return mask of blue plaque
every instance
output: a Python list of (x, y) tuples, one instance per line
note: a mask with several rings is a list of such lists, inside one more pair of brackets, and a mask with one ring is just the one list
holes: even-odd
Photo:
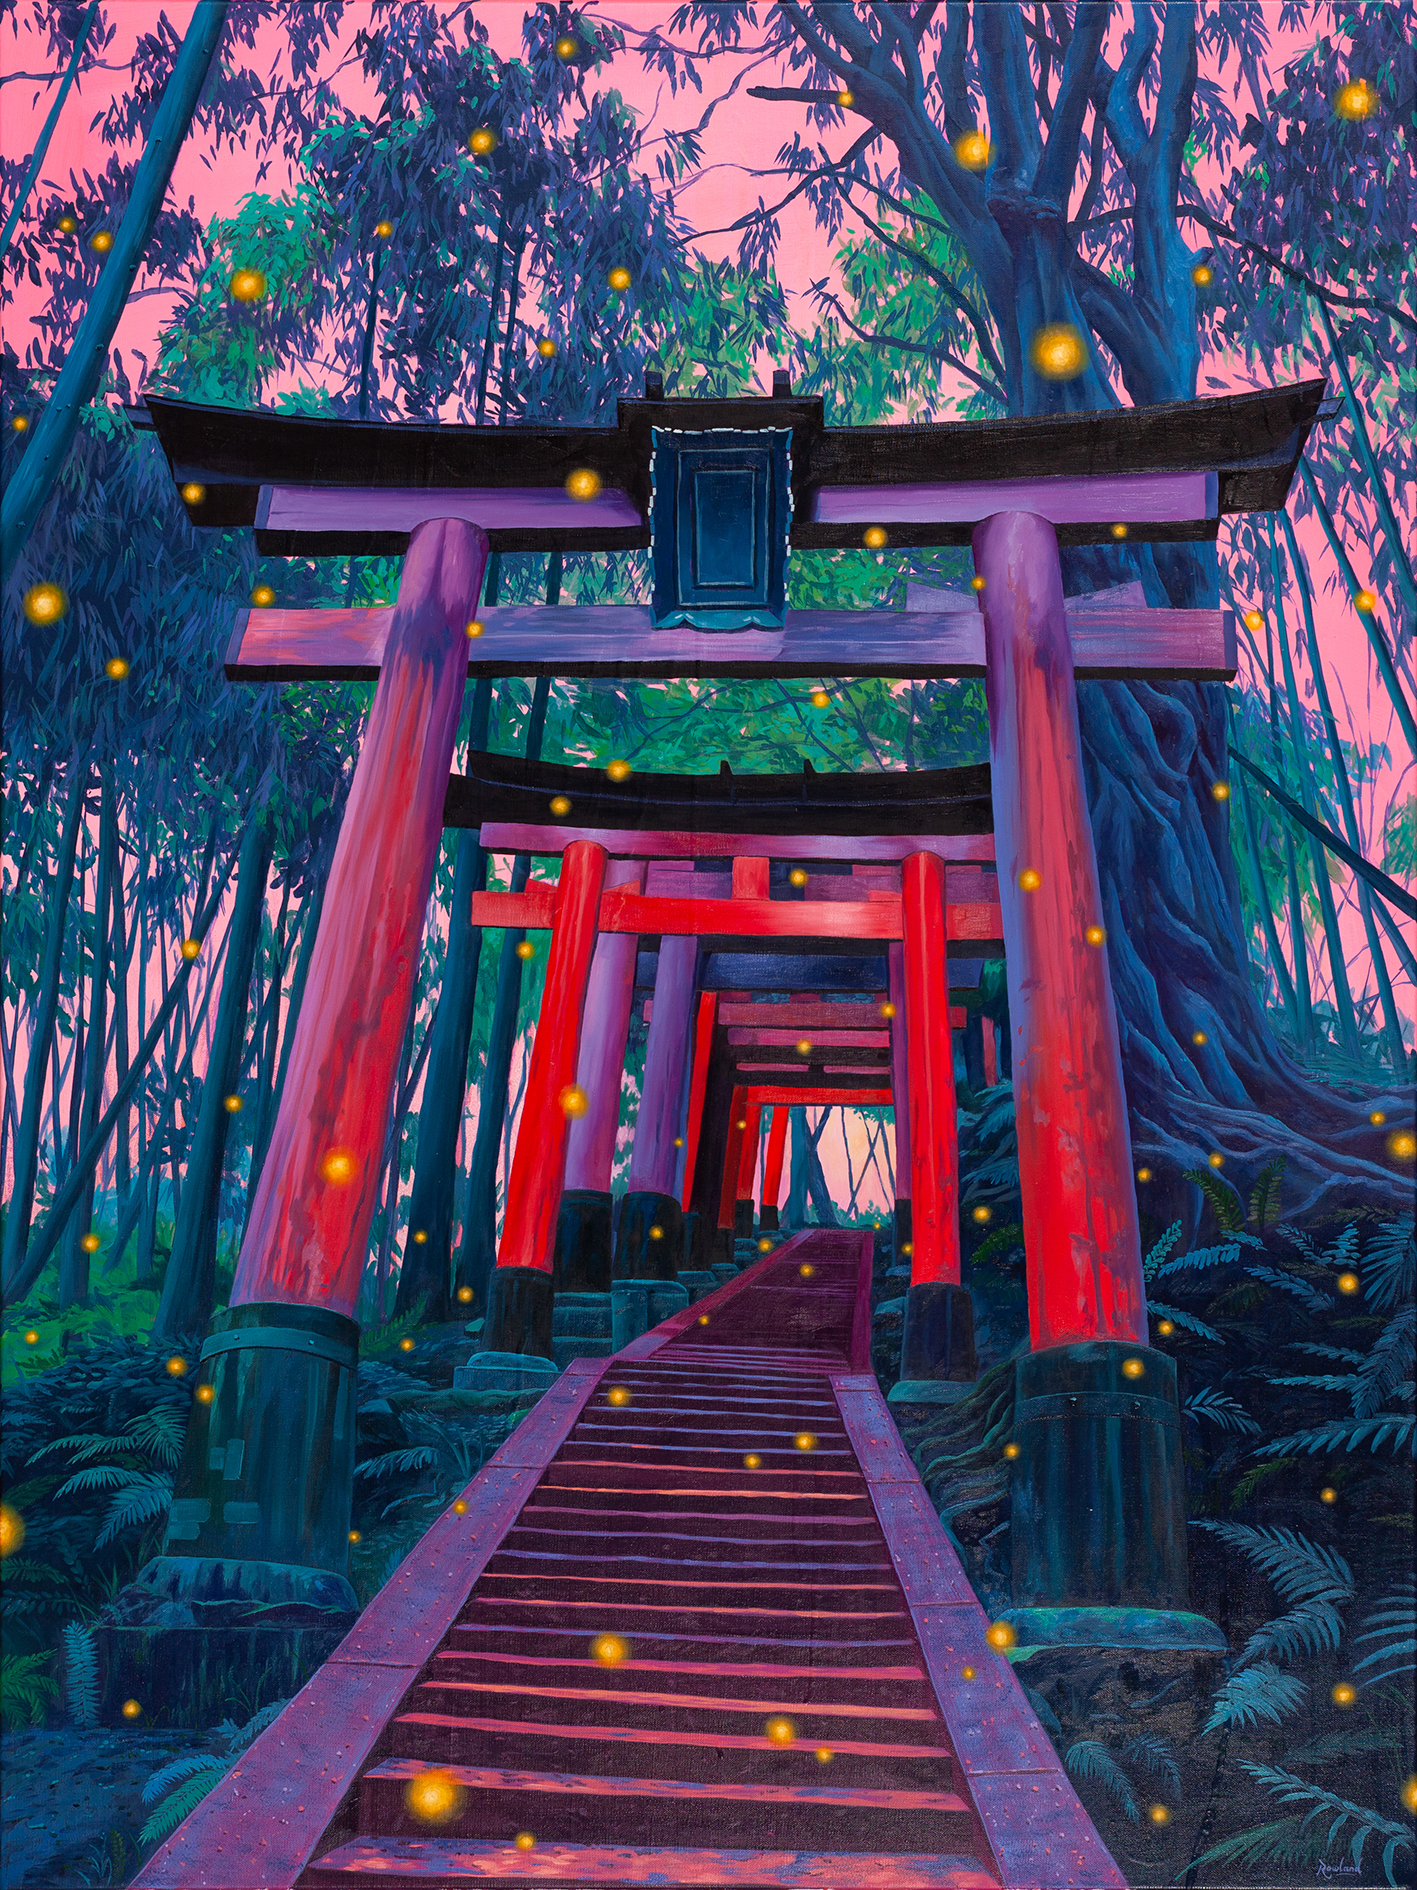
[(786, 570), (792, 509), (790, 486), (790, 429), (679, 431), (652, 430), (651, 560), (653, 579), (652, 611), (655, 628), (687, 624), (707, 631), (784, 626)]

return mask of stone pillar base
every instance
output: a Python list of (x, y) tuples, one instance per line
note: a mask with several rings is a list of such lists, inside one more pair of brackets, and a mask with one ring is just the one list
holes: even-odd
[(613, 1281), (651, 1278), (673, 1280), (681, 1263), (684, 1235), (682, 1211), (676, 1197), (655, 1191), (630, 1191), (623, 1199), (611, 1277)]
[(735, 1202), (733, 1231), (734, 1239), (752, 1239), (754, 1234), (755, 1206), (753, 1199), (740, 1199)]
[(638, 1338), (690, 1304), (688, 1288), (677, 1280), (667, 1281), (652, 1278), (616, 1282), (611, 1288), (612, 1350), (618, 1352)]
[(480, 1351), (473, 1354), (466, 1366), (455, 1369), (453, 1379), (455, 1389), (481, 1391), (514, 1396), (532, 1392), (539, 1393), (549, 1388), (558, 1375), (558, 1365), (553, 1361), (533, 1354), (499, 1351)]
[(613, 1196), (609, 1190), (569, 1189), (562, 1192), (558, 1216), (553, 1276), (553, 1292), (602, 1293), (610, 1288)]
[(500, 1352), (530, 1355), (549, 1360), (553, 1357), (552, 1315), (554, 1296), (552, 1274), (531, 1266), (499, 1266), (494, 1269), (489, 1283), (488, 1304), (480, 1350), (484, 1353)]
[(973, 1382), (977, 1374), (974, 1344), (972, 1302), (967, 1288), (943, 1281), (911, 1285), (907, 1290), (901, 1355), (900, 1378), (905, 1381), (947, 1380), (959, 1383)]
[(1149, 1346), (1107, 1340), (1045, 1348), (1017, 1360), (1013, 1439), (1020, 1449), (1011, 1476), (1012, 1605), (1023, 1610), (1138, 1610), (1188, 1612), (1189, 1594), (1182, 1437), (1174, 1360)]
[(777, 1231), (780, 1227), (778, 1206), (766, 1202), (761, 1208), (759, 1214), (759, 1226), (762, 1231), (767, 1232)]
[(1206, 1617), (1188, 1611), (1125, 1607), (1081, 1607), (1073, 1608), (1009, 1608), (997, 1617), (1014, 1629), (1017, 1651), (1046, 1647), (1073, 1647), (1165, 1650), (1226, 1651), (1227, 1643), (1219, 1628)]

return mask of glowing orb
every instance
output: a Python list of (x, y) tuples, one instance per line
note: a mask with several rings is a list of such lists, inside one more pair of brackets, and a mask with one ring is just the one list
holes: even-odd
[(0, 1559), (6, 1558), (22, 1546), (26, 1532), (24, 1522), (18, 1510), (8, 1504), (0, 1504)]
[(770, 1239), (765, 1237), (760, 1239), (757, 1243), (759, 1251), (765, 1253), (771, 1250), (772, 1244)]
[(356, 1529), (351, 1529), (348, 1533), (348, 1541), (353, 1544), (359, 1543), (362, 1539), (362, 1535), (360, 1531)]
[(894, 1003), (888, 1001), (881, 1004), (879, 1008), (879, 1013), (883, 1018), (888, 1020), (894, 1018), (897, 1014), (897, 1008)]
[(33, 1346), (38, 1344), (40, 1335), (36, 1329), (27, 1329), (23, 1336), (25, 1344)]
[(1004, 1446), (1003, 1454), (1006, 1459), (1013, 1460), (1020, 1456), (1021, 1446), (1015, 1442), (1010, 1442)]
[(1105, 930), (1102, 926), (1095, 924), (1086, 928), (1084, 936), (1087, 943), (1093, 946), (1100, 946), (1105, 942), (1106, 936)]
[(477, 128), (468, 140), (470, 151), (477, 156), (485, 156), (495, 149), (497, 144), (496, 134), (487, 126)]
[(79, 1243), (84, 1252), (93, 1253), (98, 1251), (101, 1243), (99, 1235), (93, 1232), (87, 1232), (81, 1238)]
[(971, 579), (971, 589), (977, 593), (981, 592), (986, 586), (986, 580), (981, 576), (977, 575)]
[(747, 1453), (743, 1459), (744, 1467), (753, 1470), (761, 1467), (761, 1457), (756, 1453)]
[(789, 874), (789, 881), (792, 886), (800, 888), (807, 884), (808, 874), (803, 868), (793, 868)]
[(866, 548), (873, 550), (880, 550), (888, 543), (888, 534), (883, 527), (876, 525), (867, 528), (863, 534), (863, 543)]
[(676, 1148), (682, 1148), (684, 1145), (684, 1137), (675, 1137), (672, 1145)]
[(114, 240), (113, 235), (107, 231), (98, 231), (90, 239), (89, 246), (95, 253), (106, 254), (112, 249)]
[(709, 1322), (709, 1315), (705, 1314), (698, 1315), (698, 1324), (705, 1327)]
[(183, 938), (180, 947), (180, 956), (188, 963), (194, 962), (200, 954), (202, 942), (192, 937)]
[(1380, 1110), (1376, 1110), (1370, 1113), (1369, 1118), (1370, 1123), (1374, 1126), (1380, 1126), (1384, 1124), (1386, 1120), (1385, 1112)]
[(1004, 1621), (996, 1621), (986, 1630), (986, 1639), (989, 1645), (997, 1651), (1004, 1651), (1016, 1645), (1017, 1637), (1016, 1632), (1012, 1625)]
[(972, 1681), (976, 1676), (976, 1670), (971, 1666), (967, 1665), (961, 1668), (961, 1677), (967, 1681)]
[(382, 219), (375, 225), (375, 234), (382, 239), (390, 237), (393, 232), (393, 223), (386, 219)]
[(802, 1038), (797, 1041), (795, 1048), (798, 1054), (807, 1055), (811, 1052), (813, 1046), (811, 1040), (806, 1038)]
[(608, 764), (606, 771), (609, 778), (617, 783), (627, 778), (632, 771), (630, 764), (622, 759), (615, 759)]
[(411, 1352), (415, 1346), (415, 1341), (410, 1337), (405, 1337), (399, 1341), (399, 1349), (406, 1353)]
[(346, 1185), (354, 1179), (357, 1171), (357, 1161), (354, 1151), (345, 1147), (334, 1147), (327, 1151), (319, 1164), (319, 1173), (325, 1182), (341, 1186)]
[(1038, 331), (1031, 346), (1030, 357), (1036, 370), (1046, 378), (1061, 381), (1074, 379), (1085, 370), (1088, 360), (1087, 348), (1079, 331), (1071, 323), (1048, 324)]
[(1218, 781), (1212, 785), (1211, 794), (1216, 801), (1222, 803), (1228, 800), (1230, 796), (1230, 789), (1228, 783), (1222, 781)]
[(243, 1099), (237, 1094), (229, 1094), (223, 1100), (223, 1107), (230, 1115), (240, 1113), (243, 1107)]
[(516, 956), (523, 961), (529, 960), (534, 956), (535, 948), (531, 942), (523, 940), (515, 948)]
[(1354, 593), (1353, 601), (1356, 608), (1360, 611), (1370, 613), (1376, 609), (1378, 599), (1376, 594), (1370, 590), (1364, 589)]
[(474, 1298), (474, 1290), (469, 1286), (464, 1285), (457, 1289), (456, 1296), (459, 1303), (470, 1304)]
[(1200, 287), (1209, 286), (1213, 279), (1213, 271), (1206, 263), (1196, 263), (1191, 272), (1191, 279), (1194, 284)]
[(124, 657), (112, 657), (104, 665), (104, 673), (110, 680), (120, 681), (126, 678), (130, 671), (130, 664)]
[(466, 629), (466, 636), (468, 640), (475, 640), (481, 637), (485, 632), (485, 625), (480, 621), (475, 619), (468, 622)]
[(648, 1238), (652, 1240), (661, 1240), (664, 1236), (662, 1226), (652, 1225), (648, 1231)]
[(1145, 1374), (1145, 1364), (1140, 1358), (1130, 1357), (1122, 1363), (1122, 1372), (1124, 1377), (1135, 1380)]
[(447, 1772), (434, 1769), (424, 1772), (407, 1783), (403, 1798), (409, 1811), (423, 1823), (443, 1823), (456, 1814), (465, 1796), (464, 1788)]
[(815, 1267), (810, 1263), (803, 1263), (799, 1268), (799, 1276), (805, 1279), (812, 1277), (815, 1272)]
[(64, 614), (67, 607), (66, 594), (59, 585), (52, 583), (42, 583), (32, 587), (24, 596), (23, 607), (27, 618), (36, 625), (47, 625), (58, 621)]
[(261, 271), (247, 268), (236, 271), (229, 280), (229, 292), (233, 299), (245, 303), (253, 303), (263, 298), (267, 291), (267, 279)]
[(12, 418), (11, 425), (13, 430), (17, 433), (23, 433), (28, 430), (30, 424), (26, 415), (18, 414)]
[(1347, 1296), (1358, 1292), (1361, 1284), (1358, 1274), (1349, 1269), (1338, 1274), (1336, 1278), (1336, 1284), (1339, 1291)]
[(837, 92), (837, 104), (844, 109), (850, 109), (854, 104), (854, 94), (848, 89), (843, 89)]
[(794, 1445), (799, 1451), (809, 1452), (816, 1448), (817, 1440), (815, 1434), (808, 1431), (801, 1431), (794, 1438)]
[(66, 215), (58, 220), (57, 229), (64, 234), (73, 234), (77, 229), (77, 222), (72, 216)]
[(1192, 1040), (1195, 1045), (1203, 1045), (1208, 1042), (1208, 1034), (1202, 1030), (1198, 1030), (1192, 1033)]
[(1169, 1319), (1162, 1318), (1158, 1323), (1157, 1330), (1160, 1336), (1171, 1336), (1175, 1331), (1174, 1323)]
[(412, 1238), (415, 1244), (425, 1244), (428, 1237), (426, 1231), (420, 1229), (414, 1232)]
[(265, 584), (254, 587), (250, 594), (250, 601), (254, 606), (264, 608), (274, 604), (276, 595), (272, 587)]
[(819, 1763), (825, 1764), (831, 1762), (834, 1756), (833, 1750), (826, 1746), (817, 1747), (814, 1755)]
[(534, 1848), (536, 1840), (530, 1832), (523, 1831), (518, 1833), (514, 1839), (515, 1848), (525, 1851)]
[(564, 62), (568, 62), (574, 58), (578, 50), (578, 43), (573, 37), (563, 36), (556, 41), (555, 50), (558, 57)]
[(1264, 615), (1259, 609), (1252, 609), (1244, 613), (1244, 621), (1247, 627), (1253, 632), (1259, 631), (1264, 625)]
[(575, 501), (581, 503), (593, 500), (601, 491), (601, 481), (599, 475), (591, 468), (580, 468), (570, 474), (565, 483), (565, 491)]
[(612, 1406), (621, 1407), (628, 1405), (632, 1399), (632, 1391), (624, 1385), (618, 1385), (611, 1388), (607, 1394), (608, 1401)]
[(609, 1632), (596, 1637), (591, 1644), (591, 1654), (598, 1663), (607, 1666), (616, 1666), (628, 1658), (631, 1650), (629, 1644), (619, 1636)]
[(1167, 1824), (1171, 1817), (1171, 1812), (1164, 1804), (1156, 1803), (1149, 1807), (1149, 1816), (1154, 1825), (1161, 1826)]
[(1149, 1182), (1152, 1178), (1152, 1172), (1149, 1167), (1138, 1168), (1136, 1177), (1139, 1182)]
[(185, 1375), (188, 1369), (188, 1364), (185, 1358), (180, 1355), (173, 1355), (166, 1360), (166, 1369), (169, 1374), (175, 1377), (179, 1377)]
[(908, 1255), (913, 1253), (913, 1242), (907, 1241), (902, 1243), (901, 1252)]
[(460, 1517), (467, 1514), (469, 1506), (465, 1500), (460, 1498), (455, 1501), (452, 1505), (452, 1513)]
[(1394, 1133), (1388, 1138), (1387, 1145), (1391, 1155), (1402, 1160), (1411, 1160), (1417, 1153), (1417, 1138), (1412, 1133), (1399, 1131)]
[(537, 352), (544, 359), (551, 359), (557, 354), (557, 344), (547, 336), (537, 342)]
[(1320, 1490), (1319, 1495), (1320, 1500), (1327, 1505), (1333, 1504), (1337, 1499), (1338, 1491), (1332, 1486), (1325, 1486)]
[(1212, 1153), (1207, 1157), (1208, 1165), (1217, 1170), (1224, 1165), (1225, 1158), (1223, 1154), (1217, 1151)]
[(962, 134), (954, 141), (953, 149), (956, 160), (962, 168), (975, 172), (981, 171), (988, 166), (991, 154), (990, 140), (976, 129)]
[(981, 1204), (974, 1207), (972, 1211), (972, 1217), (976, 1223), (983, 1224), (992, 1219), (992, 1209), (985, 1205)]
[(795, 1723), (784, 1715), (773, 1717), (766, 1722), (764, 1729), (765, 1736), (769, 1743), (776, 1746), (785, 1746), (790, 1744), (796, 1739), (796, 1730)]
[(549, 804), (551, 812), (558, 816), (563, 816), (571, 811), (571, 803), (568, 797), (561, 795), (555, 795), (551, 800)]
[(740, 1131), (746, 1130), (747, 1124), (745, 1119), (736, 1122), (735, 1127)]
[(1351, 1706), (1356, 1700), (1356, 1690), (1350, 1682), (1337, 1682), (1331, 1690), (1331, 1698), (1334, 1704), (1341, 1707)]
[(135, 1719), (142, 1714), (143, 1709), (140, 1703), (135, 1699), (129, 1699), (123, 1703), (121, 1710), (123, 1716), (127, 1719)]
[(1365, 79), (1352, 80), (1340, 88), (1334, 98), (1334, 111), (1339, 117), (1351, 121), (1358, 121), (1366, 118), (1376, 110), (1378, 102), (1376, 94), (1371, 91)]
[(820, 709), (830, 706), (830, 696), (826, 690), (819, 690), (813, 692), (811, 696), (812, 706)]
[(1117, 522), (1111, 526), (1111, 535), (1116, 540), (1121, 540), (1127, 538), (1129, 527), (1124, 523)]
[(1412, 1774), (1404, 1783), (1401, 1793), (1401, 1800), (1405, 1808), (1411, 1812), (1417, 1813), (1417, 1774)]
[(580, 1119), (588, 1113), (589, 1099), (585, 1090), (576, 1084), (570, 1084), (563, 1087), (558, 1093), (558, 1103), (564, 1115), (572, 1119)]
[(215, 1393), (214, 1387), (210, 1384), (204, 1384), (197, 1387), (195, 1393), (196, 1400), (201, 1404), (208, 1405), (214, 1401)]
[(618, 294), (630, 289), (631, 277), (629, 270), (621, 266), (610, 270), (607, 277), (608, 286)]
[(1025, 868), (1017, 875), (1017, 883), (1020, 889), (1027, 891), (1037, 890), (1041, 885), (1041, 874), (1037, 869)]

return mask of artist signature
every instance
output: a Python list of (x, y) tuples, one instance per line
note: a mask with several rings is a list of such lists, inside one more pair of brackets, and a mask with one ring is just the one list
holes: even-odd
[(1360, 1865), (1355, 1863), (1332, 1865), (1321, 1861), (1317, 1866), (1316, 1875), (1325, 1880), (1335, 1875), (1352, 1874), (1357, 1875), (1360, 1869)]

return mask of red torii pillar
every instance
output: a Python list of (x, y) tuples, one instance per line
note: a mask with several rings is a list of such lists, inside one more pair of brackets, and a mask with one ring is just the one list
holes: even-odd
[(890, 1039), (891, 1084), (894, 1101), (896, 1203), (894, 1213), (894, 1253), (897, 1264), (913, 1250), (911, 1194), (911, 1154), (905, 993), (904, 946), (900, 941), (888, 945), (888, 1001), (893, 1013), (889, 1021)]
[(716, 1223), (720, 1237), (719, 1248), (727, 1259), (732, 1257), (735, 1223), (739, 1169), (749, 1127), (746, 1085), (735, 1085), (732, 1091)]
[[(164, 1544), (180, 1558), (220, 1558), (220, 1566), (284, 1565), (280, 1571), (346, 1571), (355, 1444), (354, 1381), (359, 1329), (355, 1322), (394, 1081), (413, 997), (427, 900), (443, 828), (443, 808), (467, 672), (466, 627), (480, 595), (489, 541), (478, 525), (439, 519), (413, 529), (373, 702), (332, 862), (281, 1102), (241, 1249), (228, 1311), (217, 1314), (202, 1350), (197, 1387), (212, 1394), (194, 1401)], [(341, 1581), (324, 1601), (354, 1607), (353, 1592)], [(307, 1595), (292, 1576), (278, 1594), (288, 1600)], [(188, 1580), (186, 1598), (210, 1598)]]
[(752, 1238), (754, 1222), (754, 1184), (759, 1148), (762, 1106), (748, 1100), (745, 1115), (746, 1120), (736, 1178), (733, 1230), (735, 1240)]
[(787, 1106), (774, 1103), (765, 1152), (761, 1203), (759, 1215), (760, 1225), (764, 1231), (778, 1230), (780, 1224), (779, 1206), (787, 1131), (790, 1120), (790, 1112)]
[(1015, 1368), (1011, 1621), (1021, 1642), (1087, 1639), (1086, 1611), (1103, 1608), (1106, 1645), (1224, 1646), (1216, 1628), (1189, 1611), (1181, 1433), (1174, 1360), (1150, 1348), (1125, 1096), (1093, 841), (1082, 769), (1072, 652), (1054, 527), (1031, 513), (999, 513), (974, 528), (973, 543), (984, 617), (996, 854), (1006, 953), (1032, 1352)]

